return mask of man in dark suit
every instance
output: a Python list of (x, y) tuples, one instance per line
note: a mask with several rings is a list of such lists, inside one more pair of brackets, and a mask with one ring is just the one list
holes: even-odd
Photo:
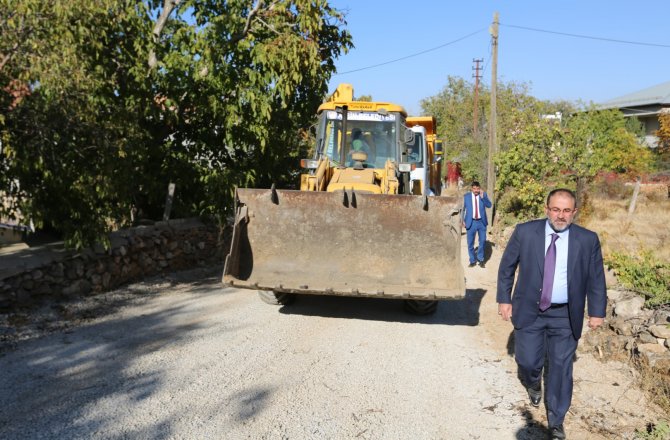
[[(462, 222), (466, 230), (467, 241), (469, 257), (469, 267), (474, 267), (477, 263), (483, 268), (485, 267), (484, 258), (484, 254), (486, 238), (486, 230), (488, 223), (485, 208), (490, 208), (492, 205), (485, 192), (481, 191), (480, 182), (474, 181), (471, 186), (471, 192), (464, 194), (464, 207), (462, 217)], [(478, 251), (476, 256), (474, 248), (475, 235), (478, 235)]]
[[(498, 314), (505, 320), (511, 319), (514, 326), (515, 356), (521, 381), (526, 388), (532, 405), (539, 406), (541, 399), (541, 378), (546, 355), (549, 364), (545, 380), (548, 424), (552, 439), (565, 439), (563, 423), (571, 402), (573, 383), (573, 359), (582, 330), (586, 303), (588, 298), (588, 326), (594, 330), (603, 324), (607, 301), (605, 280), (601, 249), (597, 234), (572, 223), (577, 209), (574, 192), (566, 189), (555, 189), (548, 194), (545, 210), (548, 219), (536, 220), (517, 225), (504, 252), (499, 267), (497, 289)], [(513, 296), (512, 291), (517, 266), (519, 272)]]

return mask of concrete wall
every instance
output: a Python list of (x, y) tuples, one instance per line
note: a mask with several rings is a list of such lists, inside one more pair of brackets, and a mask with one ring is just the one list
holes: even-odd
[(156, 223), (151, 226), (142, 226), (121, 230), (110, 235), (111, 247), (107, 251), (100, 245), (81, 251), (75, 251), (64, 249), (61, 243), (26, 249), (0, 255), (0, 308), (5, 310), (31, 306), (45, 299), (67, 298), (97, 293), (150, 275), (202, 265), (223, 263), (223, 251), (218, 227), (206, 224), (196, 219), (179, 219)]

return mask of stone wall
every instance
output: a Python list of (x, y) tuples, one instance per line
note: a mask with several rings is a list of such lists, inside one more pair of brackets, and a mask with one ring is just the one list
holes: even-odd
[(670, 311), (667, 307), (654, 310), (644, 309), (645, 302), (644, 298), (630, 291), (615, 289), (608, 289), (608, 310), (604, 327), (594, 332), (587, 332), (584, 343), (586, 347), (594, 348), (598, 357), (605, 358), (638, 357), (655, 370), (670, 376)]
[(100, 245), (81, 251), (67, 250), (59, 243), (0, 255), (0, 309), (9, 310), (33, 305), (47, 299), (68, 298), (101, 292), (138, 279), (163, 272), (189, 268), (199, 265), (216, 264), (223, 261), (219, 228), (214, 225), (208, 225), (197, 219), (179, 219), (126, 229), (110, 234), (111, 247), (106, 250)]

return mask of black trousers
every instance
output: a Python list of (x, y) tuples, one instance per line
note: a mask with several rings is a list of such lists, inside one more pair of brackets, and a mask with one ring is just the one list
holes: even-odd
[(519, 370), (519, 375), (524, 386), (532, 386), (540, 383), (545, 362), (545, 354), (548, 361), (548, 369), (545, 382), (545, 399), (549, 427), (562, 424), (571, 403), (573, 387), (573, 362), (578, 342), (573, 336), (568, 314), (568, 306), (547, 309), (539, 314), (535, 322), (530, 326), (520, 329), (515, 329), (515, 357)]

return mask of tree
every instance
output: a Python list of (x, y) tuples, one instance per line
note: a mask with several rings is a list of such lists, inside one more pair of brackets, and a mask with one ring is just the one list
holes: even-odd
[[(483, 84), (479, 92), (478, 129), (476, 138), (473, 125), (474, 103), (474, 84), (461, 78), (449, 76), (447, 84), (439, 94), (420, 101), (423, 113), (435, 116), (438, 124), (438, 135), (444, 140), (447, 151), (447, 158), (461, 163), (464, 176), (468, 180), (476, 179), (483, 180), (487, 174), (488, 152), (488, 129), (485, 124), (490, 111), (490, 91)], [(533, 124), (544, 114), (571, 111), (571, 105), (566, 102), (553, 103), (539, 100), (530, 95), (528, 84), (509, 83), (499, 82), (498, 87), (498, 135), (500, 151), (504, 151), (514, 144), (516, 137), (523, 129)]]
[(659, 115), (659, 129), (655, 133), (658, 138), (658, 145), (655, 151), (656, 155), (656, 160), (660, 169), (666, 169), (670, 168), (670, 111), (664, 109)]
[(143, 137), (134, 116), (138, 108), (129, 105), (124, 89), (132, 89), (136, 99), (145, 88), (135, 82), (130, 70), (136, 45), (128, 35), (136, 35), (148, 17), (139, 15), (130, 1), (125, 4), (112, 1), (56, 1), (48, 3), (34, 0), (20, 1), (3, 0), (0, 19), (3, 36), (0, 48), (4, 62), (0, 71), (2, 118), (0, 125), (2, 144), (0, 179), (14, 203), (3, 211), (11, 216), (19, 212), (35, 222), (38, 227), (52, 227), (61, 231), (73, 242), (89, 241), (111, 227), (122, 215), (123, 206), (118, 197), (132, 180), (126, 154)]
[[(160, 219), (167, 183), (175, 182), (178, 188), (173, 206), (174, 215), (212, 215), (223, 221), (231, 205), (234, 185), (282, 184), (295, 178), (296, 159), (306, 147), (304, 129), (310, 125), (314, 111), (327, 91), (327, 81), (335, 69), (334, 59), (352, 46), (342, 15), (323, 1), (299, 0), (256, 1), (234, 0), (215, 2), (204, 0), (127, 1), (55, 0), (49, 7), (37, 0), (3, 0), (0, 30), (23, 25), (25, 35), (0, 42), (0, 60), (8, 59), (0, 69), (2, 118), (2, 163), (0, 183), (14, 182), (15, 206), (38, 224), (64, 232), (69, 243), (80, 246), (102, 237), (108, 231), (130, 223), (135, 211), (137, 215)], [(23, 50), (31, 56), (6, 56)], [(28, 85), (28, 94), (15, 84)]]
[(528, 219), (540, 216), (547, 190), (561, 186), (577, 190), (578, 204), (583, 208), (588, 207), (586, 195), (589, 185), (600, 172), (614, 172), (621, 175), (635, 176), (647, 171), (651, 161), (650, 152), (630, 130), (640, 131), (617, 110), (601, 110), (591, 107), (567, 116), (561, 125), (540, 119), (522, 129), (509, 148), (499, 154), (496, 160), (498, 167), (498, 188), (500, 195), (499, 214), (516, 219)]
[[(505, 220), (516, 221), (535, 217), (541, 214), (547, 190), (559, 186), (576, 188), (581, 202), (589, 184), (600, 171), (610, 171), (629, 176), (638, 175), (648, 170), (651, 162), (649, 150), (640, 144), (640, 122), (626, 118), (618, 111), (599, 111), (593, 107), (578, 109), (567, 101), (552, 102), (539, 100), (531, 95), (529, 84), (499, 83), (497, 103), (499, 152), (494, 159), (497, 167), (498, 215)], [(460, 162), (466, 179), (483, 179), (488, 161), (488, 131), (485, 126), (485, 119), (489, 112), (489, 92), (485, 87), (480, 91), (479, 110), (481, 117), (479, 129), (480, 138), (475, 138), (472, 120), (474, 91), (472, 84), (460, 78), (449, 77), (448, 83), (440, 93), (421, 102), (423, 111), (437, 117), (439, 134), (445, 141), (447, 148), (446, 158)], [(548, 118), (557, 114), (559, 118)]]
[(500, 153), (496, 159), (497, 172), (498, 212), (505, 222), (512, 223), (537, 217), (542, 214), (542, 208), (547, 188), (555, 185), (562, 178), (561, 169), (556, 149), (560, 145), (562, 132), (558, 124), (538, 118), (527, 126), (522, 128), (506, 150)]
[(558, 153), (560, 162), (574, 182), (577, 194), (578, 202), (581, 206), (587, 206), (585, 196), (588, 186), (600, 172), (610, 171), (619, 174), (631, 176), (637, 176), (648, 171), (652, 159), (648, 148), (642, 145), (641, 140), (633, 133), (627, 130), (631, 126), (626, 120), (621, 112), (617, 110), (599, 110), (593, 106), (578, 112), (567, 119), (566, 126)]

